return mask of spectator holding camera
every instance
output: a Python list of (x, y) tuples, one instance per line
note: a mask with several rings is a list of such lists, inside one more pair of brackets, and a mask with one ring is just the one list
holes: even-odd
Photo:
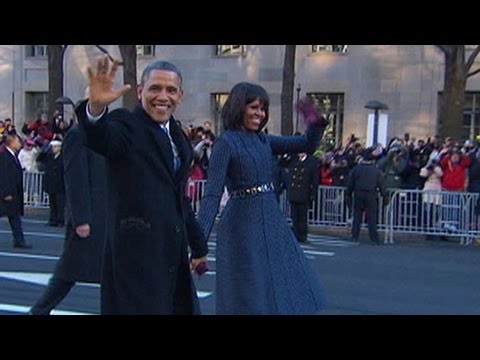
[(66, 133), (69, 129), (70, 127), (65, 120), (61, 112), (57, 111), (54, 116), (53, 126), (52, 126), (54, 134), (59, 135), (63, 139)]
[(15, 135), (17, 134), (15, 126), (13, 124), (11, 119), (10, 118), (6, 118), (4, 121), (4, 128), (5, 126), (4, 134), (7, 135)]
[[(424, 225), (428, 228), (433, 228), (438, 223), (442, 201), (442, 197), (440, 193), (435, 193), (432, 191), (436, 191), (440, 192), (442, 190), (441, 179), (443, 175), (443, 171), (439, 164), (438, 160), (432, 159), (427, 164), (427, 165), (420, 170), (420, 176), (425, 179), (423, 190), (426, 192), (422, 196), (424, 219)], [(427, 235), (425, 240), (433, 240), (434, 236)]]
[(208, 132), (203, 134), (203, 138), (194, 146), (194, 156), (199, 159), (199, 163), (201, 166), (203, 171), (206, 173), (208, 169), (209, 164), (209, 160), (211, 155), (214, 138), (212, 133)]
[(468, 186), (468, 178), (466, 170), (470, 165), (471, 161), (470, 157), (462, 153), (460, 148), (456, 147), (452, 147), (446, 155), (441, 158), (440, 165), (444, 174), (442, 178), (442, 189), (449, 191), (465, 191)]
[(39, 119), (29, 125), (26, 130), (35, 132), (36, 135), (35, 140), (38, 143), (45, 143), (45, 140), (52, 141), (54, 134), (52, 125), (49, 121), (47, 113), (43, 113)]
[(389, 148), (387, 155), (378, 161), (377, 167), (384, 173), (385, 177), (385, 185), (387, 189), (396, 189), (404, 187), (403, 180), (403, 174), (407, 167), (407, 160), (400, 143), (393, 143)]

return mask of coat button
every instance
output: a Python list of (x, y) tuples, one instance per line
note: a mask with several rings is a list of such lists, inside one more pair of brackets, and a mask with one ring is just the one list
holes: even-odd
[(174, 273), (175, 271), (175, 266), (170, 266), (168, 269), (169, 273)]
[(178, 234), (181, 232), (181, 229), (179, 225), (176, 225), (175, 228), (175, 233)]

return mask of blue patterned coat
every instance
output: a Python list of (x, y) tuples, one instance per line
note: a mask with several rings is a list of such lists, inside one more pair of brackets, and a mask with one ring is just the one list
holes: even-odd
[[(320, 284), (306, 259), (278, 205), (274, 191), (244, 198), (232, 198), (227, 204), (222, 214), (217, 233), (216, 276), (216, 314), (272, 315), (279, 314), (313, 314), (319, 312), (323, 305), (323, 296)], [(208, 239), (214, 223), (224, 186), (230, 191), (272, 182), (272, 154), (307, 151), (311, 153), (315, 148), (324, 131), (324, 127), (308, 127), (306, 135), (282, 137), (247, 131), (228, 130), (215, 141), (212, 151), (206, 188), (197, 219)]]

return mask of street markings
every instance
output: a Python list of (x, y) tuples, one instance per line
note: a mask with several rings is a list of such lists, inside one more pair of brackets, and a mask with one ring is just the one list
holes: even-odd
[[(10, 304), (0, 303), (0, 311), (8, 312), (11, 313), (15, 313), (26, 314), (29, 312), (30, 308), (31, 307), (12, 304)], [(67, 316), (74, 315), (95, 315), (97, 314), (81, 312), (73, 311), (59, 310), (53, 309), (50, 314), (53, 315), (69, 315)]]
[[(66, 235), (62, 234), (53, 233), (37, 232), (24, 232), (24, 235), (29, 236), (44, 237), (57, 238), (64, 239)], [(11, 234), (11, 231), (1, 230), (0, 229), (0, 234)]]

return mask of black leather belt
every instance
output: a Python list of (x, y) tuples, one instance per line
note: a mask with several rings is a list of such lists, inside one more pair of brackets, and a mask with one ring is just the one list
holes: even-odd
[(266, 183), (268, 184), (264, 184), (247, 188), (244, 189), (234, 190), (231, 195), (232, 198), (244, 198), (258, 195), (274, 191), (274, 187), (273, 183)]

